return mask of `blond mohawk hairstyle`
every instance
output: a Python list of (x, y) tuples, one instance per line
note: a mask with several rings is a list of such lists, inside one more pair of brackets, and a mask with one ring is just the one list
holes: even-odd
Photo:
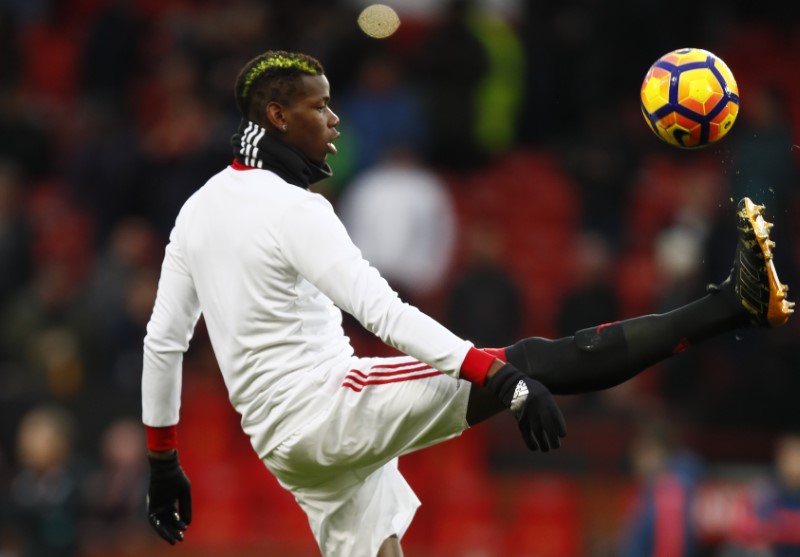
[(263, 114), (266, 103), (274, 101), (284, 104), (289, 103), (300, 78), (304, 76), (315, 76), (324, 74), (324, 69), (318, 60), (305, 54), (282, 51), (268, 51), (252, 59), (242, 68), (235, 82), (235, 94), (236, 104), (243, 117), (254, 120), (253, 115)]

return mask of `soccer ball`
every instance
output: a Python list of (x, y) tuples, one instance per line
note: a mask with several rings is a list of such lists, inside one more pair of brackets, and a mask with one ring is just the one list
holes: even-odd
[(740, 102), (737, 85), (731, 70), (719, 57), (705, 50), (694, 48), (686, 48), (669, 52), (657, 60), (648, 71), (641, 86), (641, 110), (648, 125), (656, 135), (669, 144), (682, 148), (696, 148), (706, 146), (719, 140), (729, 132), (737, 117)]

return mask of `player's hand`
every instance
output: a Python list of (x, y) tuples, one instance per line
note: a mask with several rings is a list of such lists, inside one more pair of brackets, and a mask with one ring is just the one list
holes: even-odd
[(546, 452), (561, 447), (560, 439), (566, 435), (566, 429), (564, 419), (549, 390), (540, 382), (527, 376), (510, 364), (506, 364), (487, 380), (485, 385), (508, 408), (517, 419), (524, 441), (530, 450)]
[(177, 541), (184, 541), (184, 532), (192, 520), (191, 497), (191, 485), (179, 463), (176, 450), (171, 456), (164, 458), (148, 457), (151, 471), (147, 499), (147, 510), (149, 522), (158, 534), (171, 545), (175, 545)]

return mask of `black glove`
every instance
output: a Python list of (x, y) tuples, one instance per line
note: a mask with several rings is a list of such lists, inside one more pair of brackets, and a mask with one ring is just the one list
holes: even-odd
[(151, 469), (150, 480), (147, 497), (147, 509), (149, 522), (160, 536), (172, 545), (184, 539), (183, 533), (191, 522), (192, 515), (191, 504), (191, 485), (180, 465), (178, 459), (177, 450), (170, 458), (163, 459), (148, 457)]
[(564, 419), (549, 390), (540, 382), (526, 375), (510, 364), (505, 364), (494, 375), (487, 379), (485, 385), (512, 413), (516, 417), (524, 440), (529, 449), (533, 451), (540, 450), (544, 452), (560, 447), (560, 438), (566, 436), (566, 431)]

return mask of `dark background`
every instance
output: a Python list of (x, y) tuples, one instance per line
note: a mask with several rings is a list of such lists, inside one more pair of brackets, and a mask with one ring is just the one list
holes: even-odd
[[(745, 194), (766, 205), (767, 218), (775, 222), (776, 262), (783, 281), (795, 286), (800, 268), (800, 76), (800, 21), (796, 5), (746, 2), (503, 2), (500, 9), (464, 2), (428, 2), (420, 10), (396, 0), (403, 25), (389, 40), (369, 39), (354, 24), (363, 3), (342, 1), (104, 0), (0, 1), (0, 498), (0, 555), (155, 555), (154, 536), (142, 528), (143, 502), (138, 430), (141, 347), (171, 223), (184, 200), (232, 158), (228, 140), (239, 122), (231, 92), (239, 67), (265, 49), (301, 50), (321, 60), (332, 85), (332, 108), (343, 120), (334, 177), (317, 187), (337, 206), (354, 182), (401, 151), (439, 182), (455, 219), (454, 241), (443, 274), (425, 287), (397, 282), (396, 287), (414, 303), (478, 345), (499, 346), (528, 335), (558, 336), (615, 319), (670, 309), (697, 296), (728, 273), (735, 244), (734, 203)], [(775, 440), (800, 428), (798, 320), (776, 331), (750, 330), (723, 336), (669, 360), (615, 390), (561, 400), (571, 430), (562, 451), (549, 455), (528, 455), (512, 423), (502, 418), (466, 433), (463, 438), (400, 460), (424, 504), (403, 545), (413, 555), (510, 555), (501, 543), (514, 517), (527, 513), (531, 522), (551, 520), (528, 549), (542, 555), (615, 555), (635, 481), (629, 454), (641, 424), (667, 422), (685, 448), (704, 462), (710, 477), (745, 485), (771, 467)], [(187, 555), (315, 554), (304, 519), (253, 456), (230, 408), (201, 322), (186, 359), (180, 449), (195, 486), (196, 522), (180, 552)], [(650, 64), (669, 50), (690, 46), (710, 50), (727, 62), (738, 82), (742, 109), (730, 134), (717, 144), (691, 152), (666, 145), (649, 131), (639, 111), (639, 86)], [(25, 416), (41, 408), (72, 426), (61, 433), (72, 447), (62, 461), (71, 471), (75, 498), (62, 506), (19, 505), (28, 463), (19, 450)], [(360, 354), (390, 354), (347, 317), (344, 323)], [(705, 537), (708, 555), (726, 543), (727, 525)], [(28, 535), (55, 543), (24, 553)], [(729, 515), (705, 520), (729, 525)]]

